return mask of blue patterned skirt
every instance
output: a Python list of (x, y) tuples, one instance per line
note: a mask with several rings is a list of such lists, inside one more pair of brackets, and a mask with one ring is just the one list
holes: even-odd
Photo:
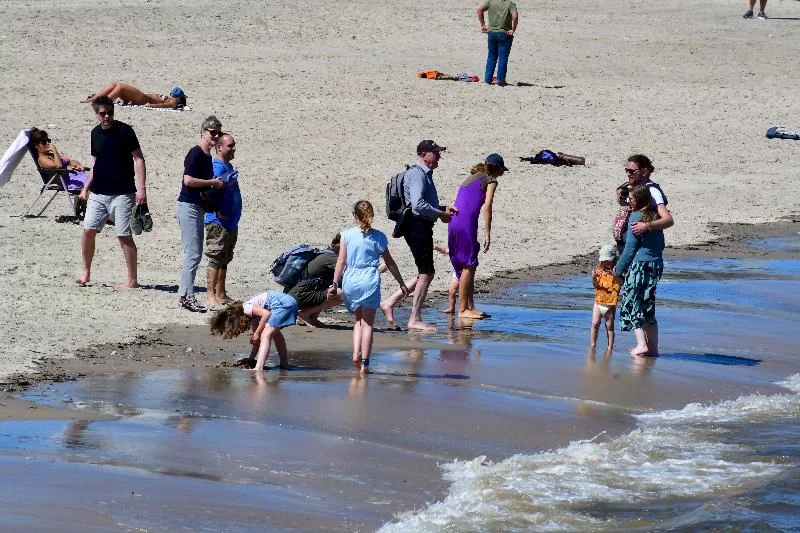
[(663, 272), (663, 260), (656, 261), (640, 261), (632, 263), (626, 274), (620, 294), (620, 330), (625, 331), (642, 328), (645, 323), (656, 325), (655, 304), (656, 288)]

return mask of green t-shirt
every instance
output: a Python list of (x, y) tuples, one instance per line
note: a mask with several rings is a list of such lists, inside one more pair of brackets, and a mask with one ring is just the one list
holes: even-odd
[(510, 0), (486, 0), (481, 4), (481, 8), (488, 9), (488, 32), (505, 32), (512, 29), (512, 15), (517, 13), (516, 4)]

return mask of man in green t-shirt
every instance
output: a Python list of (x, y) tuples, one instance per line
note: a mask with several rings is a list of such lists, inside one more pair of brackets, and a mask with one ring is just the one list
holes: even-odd
[[(484, 0), (476, 10), (482, 33), (487, 33), (488, 51), (484, 81), (488, 84), (492, 84), (492, 78), (497, 67), (496, 83), (500, 86), (507, 86), (506, 80), (507, 64), (518, 22), (518, 15), (516, 5), (512, 0)], [(488, 28), (485, 21), (485, 14), (488, 10)]]

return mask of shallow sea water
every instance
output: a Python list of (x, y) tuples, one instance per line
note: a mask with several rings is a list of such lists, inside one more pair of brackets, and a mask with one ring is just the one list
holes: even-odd
[[(107, 375), (31, 388), (24, 398), (118, 415), (118, 420), (87, 422), (0, 422), (0, 460), (4, 473), (0, 528), (5, 531), (64, 531), (64, 520), (83, 531), (253, 531), (257, 530), (440, 531), (797, 531), (800, 512), (800, 352), (796, 343), (800, 314), (800, 259), (682, 260), (668, 260), (659, 290), (660, 358), (632, 358), (625, 352), (632, 335), (618, 331), (615, 353), (590, 355), (586, 348), (593, 290), (586, 275), (514, 287), (477, 299), (492, 318), (471, 324), (454, 322), (430, 309), (442, 330), (429, 339), (454, 343), (452, 349), (389, 351), (374, 354), (375, 375), (362, 379), (349, 369), (349, 353), (304, 354), (303, 364), (288, 372), (269, 370), (257, 378), (242, 369), (210, 369)], [(779, 251), (800, 249), (800, 236), (752, 244)]]

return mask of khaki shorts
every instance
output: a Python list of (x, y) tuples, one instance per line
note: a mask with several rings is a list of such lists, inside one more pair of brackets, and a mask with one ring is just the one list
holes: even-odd
[(131, 218), (135, 203), (135, 194), (109, 195), (104, 195), (91, 193), (88, 198), (84, 224), (84, 229), (93, 229), (99, 232), (103, 229), (106, 223), (110, 218), (113, 222), (116, 230), (117, 237), (131, 236)]
[(238, 231), (229, 231), (215, 223), (211, 223), (206, 226), (205, 254), (208, 259), (208, 267), (216, 269), (224, 269), (232, 260), (237, 239)]

